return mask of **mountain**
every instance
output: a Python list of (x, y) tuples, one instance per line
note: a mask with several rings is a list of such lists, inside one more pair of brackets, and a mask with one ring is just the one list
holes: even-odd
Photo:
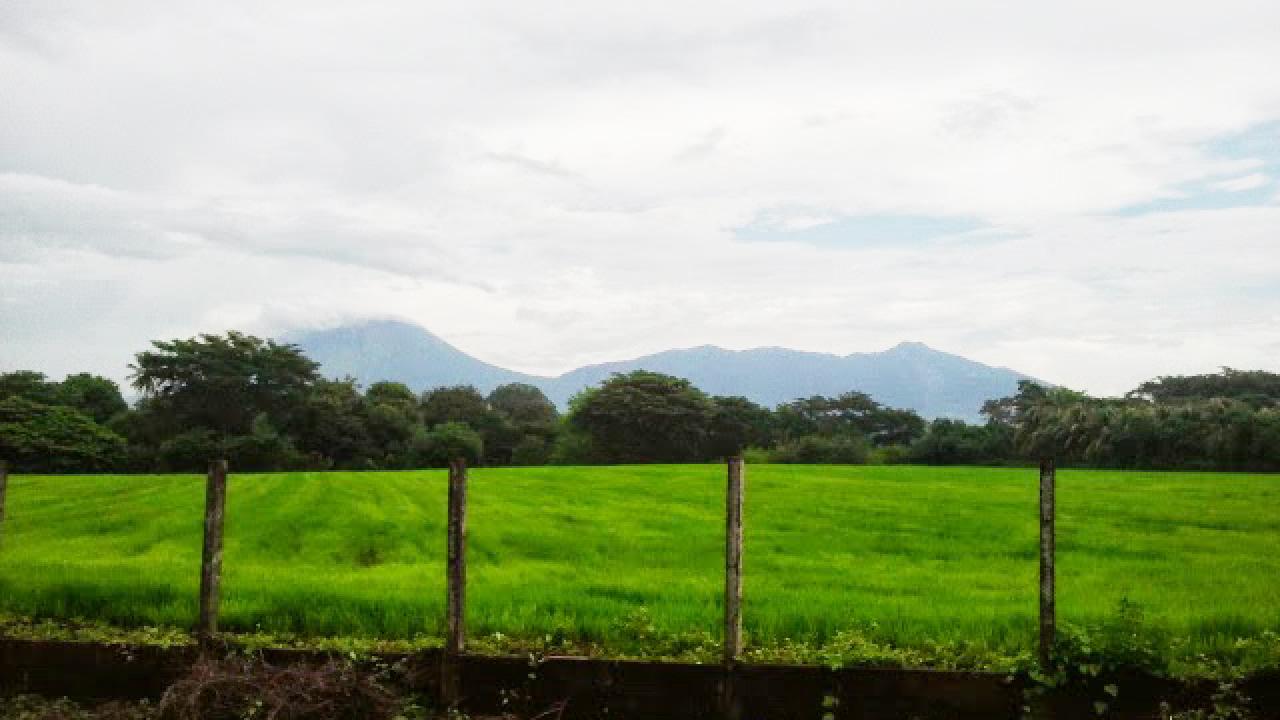
[(645, 369), (685, 377), (707, 392), (718, 395), (745, 395), (754, 401), (769, 406), (812, 395), (834, 395), (851, 390), (863, 391), (886, 406), (913, 409), (928, 418), (944, 416), (977, 420), (983, 401), (1014, 394), (1019, 380), (1028, 377), (1005, 368), (995, 368), (931, 348), (921, 343), (902, 343), (885, 351), (842, 356), (772, 347), (735, 351), (712, 346), (667, 351), (631, 360), (583, 367), (554, 379), (545, 391), (556, 402), (583, 387), (599, 382), (615, 372)]
[(330, 329), (286, 335), (284, 339), (300, 346), (310, 358), (320, 363), (323, 374), (330, 377), (352, 376), (365, 386), (383, 380), (399, 381), (418, 391), (445, 385), (471, 384), (486, 392), (501, 384), (520, 382), (538, 385), (547, 379), (500, 368), (472, 357), (419, 326), (397, 321), (372, 321)]
[(737, 351), (711, 346), (671, 350), (630, 360), (586, 366), (552, 378), (510, 371), (475, 359), (418, 326), (394, 321), (376, 321), (300, 334), (285, 338), (299, 345), (331, 377), (351, 375), (365, 385), (381, 380), (398, 380), (419, 391), (441, 385), (472, 384), (485, 393), (503, 383), (522, 382), (540, 387), (562, 409), (573, 394), (616, 373), (644, 369), (685, 377), (710, 394), (741, 395), (768, 406), (811, 395), (834, 395), (851, 390), (863, 391), (887, 406), (913, 409), (926, 417), (954, 417), (977, 421), (983, 401), (1015, 393), (1019, 380), (1032, 378), (1008, 369), (989, 366), (913, 342), (905, 342), (882, 352), (858, 353), (843, 356), (770, 347)]

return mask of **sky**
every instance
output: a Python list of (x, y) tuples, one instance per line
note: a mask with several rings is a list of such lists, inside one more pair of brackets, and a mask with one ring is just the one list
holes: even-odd
[(1280, 371), (1280, 2), (1252, 2), (702, 2), (242, 2), (5, 0), (0, 6), (0, 370), (34, 368), (55, 376), (86, 370), (124, 379), (128, 361), (151, 341), (235, 328), (266, 336), (381, 317), (412, 320), (484, 361), (550, 375), (588, 363), (707, 343), (733, 348), (780, 346), (845, 354), (914, 341), (1093, 393), (1119, 394), (1154, 376), (1213, 371), (1221, 366)]

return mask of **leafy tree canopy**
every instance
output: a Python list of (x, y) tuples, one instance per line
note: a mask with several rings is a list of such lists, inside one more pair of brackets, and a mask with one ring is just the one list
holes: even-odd
[(407, 412), (416, 413), (418, 397), (407, 385), (399, 382), (384, 381), (373, 383), (365, 393), (365, 399), (371, 404), (392, 406)]
[(1220, 373), (1185, 376), (1164, 376), (1145, 382), (1129, 393), (1127, 397), (1147, 399), (1162, 404), (1211, 399), (1238, 399), (1257, 407), (1280, 406), (1280, 374), (1261, 371), (1242, 371), (1224, 367)]
[(299, 450), (318, 458), (325, 458), (336, 468), (353, 469), (361, 467), (370, 452), (365, 402), (353, 378), (346, 378), (339, 380), (320, 379), (314, 382), (291, 410), (284, 428), (291, 435), (297, 438)]
[(779, 406), (777, 410), (777, 426), (786, 437), (794, 438), (812, 435), (831, 437), (844, 435), (865, 437), (878, 445), (907, 444), (923, 433), (925, 422), (914, 411), (886, 408), (863, 392), (847, 392), (835, 397), (816, 396), (796, 400)]
[(430, 431), (418, 437), (414, 442), (415, 464), (419, 466), (446, 467), (453, 458), (462, 458), (469, 464), (478, 464), (485, 453), (482, 436), (466, 424), (458, 422), (445, 422), (436, 426)]
[(989, 422), (985, 425), (970, 425), (955, 419), (939, 418), (930, 423), (924, 436), (910, 447), (909, 457), (912, 462), (943, 465), (997, 463), (1010, 459), (1012, 455), (1012, 430), (1001, 424)]
[(538, 387), (522, 383), (509, 383), (496, 388), (488, 395), (488, 404), (495, 410), (501, 413), (525, 435), (532, 432), (548, 434), (554, 431), (559, 415), (554, 405)]
[(459, 386), (439, 387), (424, 393), (421, 399), (421, 412), (424, 423), (429, 427), (448, 422), (466, 423), (474, 428), (481, 427), (488, 422), (491, 410), (486, 399), (473, 385), (460, 385)]
[(59, 472), (108, 470), (118, 466), (124, 456), (126, 443), (122, 437), (96, 423), (80, 411), (65, 406), (43, 405), (17, 395), (0, 400), (0, 457), (10, 462), (16, 470), (28, 472)]
[(57, 404), (69, 406), (78, 409), (99, 423), (105, 422), (128, 408), (116, 383), (110, 379), (86, 373), (81, 373), (67, 376), (57, 387), (56, 396)]
[(254, 418), (263, 413), (278, 426), (286, 424), (290, 415), (296, 411), (307, 392), (318, 380), (318, 365), (306, 357), (297, 347), (232, 331), (224, 335), (204, 334), (192, 339), (153, 342), (154, 349), (137, 354), (131, 378), (133, 385), (154, 401), (153, 411), (167, 416), (176, 427), (187, 429), (208, 429), (224, 440), (234, 435), (249, 435)]
[(1010, 455), (1027, 461), (1050, 456), (1062, 464), (1131, 468), (1264, 470), (1277, 468), (1276, 452), (1280, 445), (1280, 408), (1269, 397), (1276, 374), (1261, 372), (1242, 372), (1226, 369), (1221, 374), (1155, 379), (1122, 398), (1097, 398), (1065, 388), (1046, 388), (1024, 381), (1016, 395), (988, 403), (983, 410), (992, 426), (1011, 432), (1015, 443)]
[(749, 446), (764, 446), (769, 445), (772, 433), (773, 417), (769, 409), (740, 396), (720, 397), (712, 397), (713, 407), (710, 420), (708, 449), (711, 455), (718, 457), (726, 457), (739, 454)]
[(709, 423), (716, 407), (708, 396), (685, 379), (648, 371), (639, 370), (624, 374), (617, 373), (598, 387), (580, 393), (571, 403), (569, 422), (589, 437), (595, 452), (608, 462), (684, 462), (704, 459)]
[(49, 381), (43, 373), (23, 370), (4, 373), (0, 373), (0, 399), (11, 397), (22, 398), (32, 402), (44, 405), (52, 405), (57, 404), (57, 384)]

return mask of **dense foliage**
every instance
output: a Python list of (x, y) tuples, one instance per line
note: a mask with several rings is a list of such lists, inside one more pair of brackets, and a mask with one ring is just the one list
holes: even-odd
[(363, 390), (353, 379), (326, 379), (298, 347), (233, 332), (158, 343), (137, 355), (131, 380), (141, 396), (130, 408), (113, 381), (81, 372), (56, 383), (30, 370), (0, 374), (0, 458), (25, 472), (201, 470), (211, 458), (227, 457), (238, 470), (337, 469), (396, 469), (445, 465), (451, 455), (488, 466), (712, 461), (743, 452), (753, 461), (820, 463), (1023, 464), (1054, 456), (1061, 465), (1164, 469), (1280, 470), (1280, 374), (1226, 369), (1217, 374), (1156, 378), (1120, 398), (1096, 398), (1066, 389), (1023, 382), (1015, 395), (986, 402), (983, 425), (943, 417), (928, 423), (913, 411), (884, 407), (866, 394), (852, 390), (835, 397), (812, 396), (767, 409), (743, 397), (711, 396), (681, 378), (643, 370), (616, 375), (574, 396), (564, 417), (537, 387), (516, 383), (500, 386), (487, 395), (470, 386), (437, 387), (419, 395), (399, 382), (378, 382)]
[(208, 430), (221, 440), (249, 433), (257, 416), (265, 414), (273, 424), (279, 425), (290, 420), (319, 378), (317, 364), (307, 358), (294, 346), (261, 339), (232, 331), (223, 336), (205, 334), (193, 339), (153, 342), (154, 350), (137, 353), (131, 378), (134, 387), (152, 400), (151, 412), (166, 418), (172, 426)]
[(613, 463), (656, 462), (686, 462), (704, 459), (709, 438), (710, 421), (716, 406), (707, 395), (686, 380), (648, 371), (636, 371), (625, 375), (617, 375), (597, 388), (591, 388), (574, 398), (569, 417), (570, 426), (589, 438), (594, 460)]
[(1102, 467), (1172, 469), (1280, 470), (1280, 376), (1258, 372), (1245, 373), (1227, 369), (1222, 374), (1161, 378), (1147, 383), (1123, 398), (1095, 398), (1063, 388), (1048, 389), (1024, 382), (1015, 396), (988, 404), (989, 428), (1012, 441), (1008, 456), (1026, 459), (1055, 456), (1060, 464)]
[(486, 397), (470, 386), (436, 388), (419, 396), (403, 384), (383, 381), (363, 390), (351, 379), (322, 379), (315, 364), (293, 346), (233, 332), (154, 344), (153, 349), (137, 354), (131, 380), (142, 396), (129, 408), (114, 381), (86, 374), (71, 375), (59, 384), (29, 370), (0, 374), (0, 459), (25, 472), (201, 470), (212, 459), (226, 456), (237, 470), (336, 469), (395, 469), (445, 465), (451, 457), (462, 456), (474, 464), (542, 464), (547, 462), (561, 421), (553, 404), (534, 387), (515, 384), (500, 387)]
[(91, 417), (71, 407), (43, 405), (18, 396), (0, 399), (0, 458), (6, 458), (19, 469), (43, 472), (63, 472), (79, 470), (105, 470), (116, 466), (123, 460), (125, 447), (124, 439), (94, 422)]

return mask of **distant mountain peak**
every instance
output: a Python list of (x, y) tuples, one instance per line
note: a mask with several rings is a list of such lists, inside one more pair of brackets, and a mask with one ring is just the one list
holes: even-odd
[(472, 357), (418, 325), (395, 318), (376, 318), (329, 329), (304, 331), (285, 337), (303, 348), (330, 377), (352, 376), (365, 385), (382, 380), (401, 381), (418, 391), (444, 385), (471, 384), (485, 393), (502, 384), (519, 381), (539, 387), (562, 408), (573, 394), (606, 379), (614, 373), (643, 369), (684, 377), (714, 395), (742, 395), (769, 407), (803, 397), (862, 391), (888, 406), (914, 409), (925, 417), (957, 417), (977, 421), (983, 401), (1016, 393), (1018, 381), (1029, 377), (1005, 368), (992, 367), (929, 347), (918, 341), (902, 342), (887, 350), (846, 355), (792, 350), (775, 346), (733, 350), (709, 344), (659, 352), (634, 359), (586, 366), (555, 377), (542, 377), (501, 368)]
[(441, 386), (470, 384), (487, 391), (498, 385), (514, 382), (528, 382), (532, 384), (543, 379), (491, 365), (469, 355), (422, 327), (398, 319), (374, 319), (328, 329), (300, 332), (288, 338), (321, 364), (322, 372), (331, 377), (353, 376), (365, 386), (381, 380), (400, 381), (419, 391)]
[(939, 352), (922, 342), (916, 341), (903, 341), (888, 349), (886, 352), (892, 352), (896, 353), (907, 352)]
[[(677, 350), (677, 351), (692, 354), (710, 355), (717, 354), (731, 354), (737, 352), (733, 350), (724, 348), (713, 344), (705, 344)], [(672, 351), (663, 351), (667, 353)]]

